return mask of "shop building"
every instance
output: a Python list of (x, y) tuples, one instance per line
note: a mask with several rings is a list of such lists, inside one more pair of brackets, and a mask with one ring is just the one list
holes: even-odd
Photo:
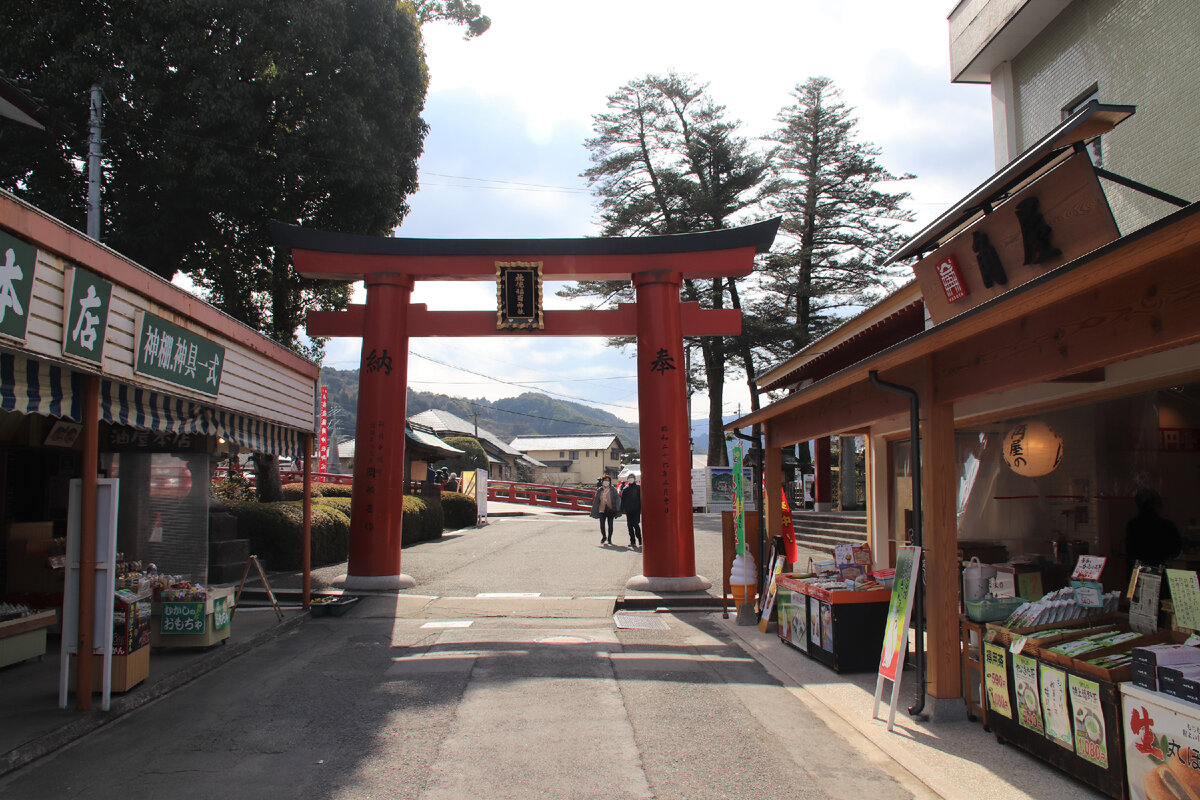
[(516, 437), (509, 445), (529, 458), (542, 462), (545, 466), (537, 470), (534, 476), (534, 482), (556, 485), (592, 484), (601, 476), (616, 477), (621, 467), (620, 458), (624, 448), (618, 436), (608, 433), (605, 434), (573, 436), (529, 435)]
[[(0, 495), (3, 541), (0, 598), (41, 608), (63, 605), (63, 566), (71, 480), (80, 478), (85, 499), (98, 476), (118, 480), (117, 562), (138, 562), (201, 584), (210, 582), (210, 479), (219, 458), (244, 450), (294, 458), (299, 464), (311, 449), (318, 366), (7, 192), (0, 195)], [(83, 541), (89, 540), (89, 519), (83, 512)]]
[[(1188, 537), (1199, 532), (1195, 480), (1200, 474), (1200, 318), (1194, 297), (1200, 236), (1200, 149), (1195, 146), (1196, 107), (1184, 90), (1200, 59), (1197, 19), (1177, 2), (962, 2), (949, 18), (955, 79), (992, 82), (999, 171), (893, 255), (893, 260), (915, 259), (917, 281), (759, 379), (760, 389), (788, 389), (790, 394), (729, 427), (764, 426), (767, 493), (779, 493), (779, 447), (835, 435), (866, 437), (869, 529), (876, 567), (887, 567), (914, 529), (909, 399), (881, 389), (875, 378), (913, 390), (920, 427), (927, 636), (926, 710), (950, 720), (964, 715), (960, 633), (960, 560), (975, 550), (990, 560), (1036, 560), (1043, 590), (1062, 584), (1074, 556), (1083, 551), (1109, 556), (1104, 588), (1122, 588), (1126, 580), (1125, 525), (1135, 514), (1134, 494), (1148, 488), (1162, 495), (1165, 515)], [(1031, 468), (1025, 450), (1047, 429), (1050, 458), (1045, 468)], [(768, 531), (780, 531), (779, 511), (767, 504)], [(1181, 565), (1200, 553), (1194, 540)]]

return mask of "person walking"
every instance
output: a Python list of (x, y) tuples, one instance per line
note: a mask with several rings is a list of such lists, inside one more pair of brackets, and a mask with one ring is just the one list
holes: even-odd
[(618, 513), (620, 508), (620, 497), (612, 486), (610, 478), (604, 477), (601, 481), (601, 485), (597, 490), (593, 501), (591, 515), (599, 519), (602, 538), (601, 544), (612, 544), (612, 535), (615, 517)]
[(630, 539), (630, 548), (641, 546), (642, 538), (640, 521), (641, 513), (641, 492), (636, 476), (631, 476), (620, 497), (620, 510), (625, 515)]

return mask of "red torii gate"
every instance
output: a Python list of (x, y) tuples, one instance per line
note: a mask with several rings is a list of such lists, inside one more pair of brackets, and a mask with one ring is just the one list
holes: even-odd
[[(277, 245), (291, 250), (296, 271), (307, 278), (365, 282), (368, 301), (342, 312), (309, 312), (306, 325), (309, 336), (362, 337), (356, 444), (347, 588), (408, 589), (415, 581), (401, 571), (408, 338), (434, 336), (636, 336), (639, 419), (643, 501), (643, 574), (628, 581), (628, 588), (662, 592), (706, 590), (711, 582), (696, 574), (691, 503), (691, 468), (682, 336), (737, 335), (741, 330), (741, 312), (734, 310), (706, 310), (680, 300), (681, 280), (744, 276), (751, 271), (755, 253), (768, 251), (779, 225), (779, 218), (735, 229), (654, 237), (510, 240), (465, 239), (445, 240), (370, 237), (327, 232), (272, 222), (270, 231)], [(499, 263), (540, 263), (542, 277), (549, 280), (633, 280), (637, 301), (614, 310), (546, 310), (541, 330), (498, 330), (496, 311), (429, 311), (424, 304), (409, 304), (412, 288), (417, 280), (495, 280)]]

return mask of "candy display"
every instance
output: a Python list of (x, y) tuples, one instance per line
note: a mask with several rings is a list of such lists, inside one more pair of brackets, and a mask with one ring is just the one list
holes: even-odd
[(1040, 600), (1023, 603), (1013, 611), (1004, 623), (1005, 628), (1026, 628), (1079, 619), (1102, 613), (1112, 613), (1116, 611), (1120, 600), (1120, 591), (1114, 590), (1102, 595), (1103, 607), (1099, 608), (1081, 606), (1076, 601), (1075, 591), (1071, 586), (1047, 593)]
[(34, 610), (24, 604), (0, 603), (0, 622), (21, 618), (34, 614)]

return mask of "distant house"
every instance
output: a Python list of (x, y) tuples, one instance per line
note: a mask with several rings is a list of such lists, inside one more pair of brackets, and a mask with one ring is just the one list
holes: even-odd
[(487, 455), (489, 463), (489, 478), (511, 481), (523, 480), (522, 473), (531, 475), (541, 466), (504, 442), (491, 432), (453, 414), (442, 410), (431, 409), (410, 417), (410, 421), (427, 426), (440, 437), (456, 435), (471, 437), (477, 439)]
[(624, 448), (615, 432), (594, 435), (556, 436), (521, 436), (512, 440), (511, 447), (544, 464), (544, 468), (535, 473), (535, 482), (555, 485), (565, 485), (577, 483), (590, 484), (603, 475), (616, 477), (621, 469), (620, 456)]

